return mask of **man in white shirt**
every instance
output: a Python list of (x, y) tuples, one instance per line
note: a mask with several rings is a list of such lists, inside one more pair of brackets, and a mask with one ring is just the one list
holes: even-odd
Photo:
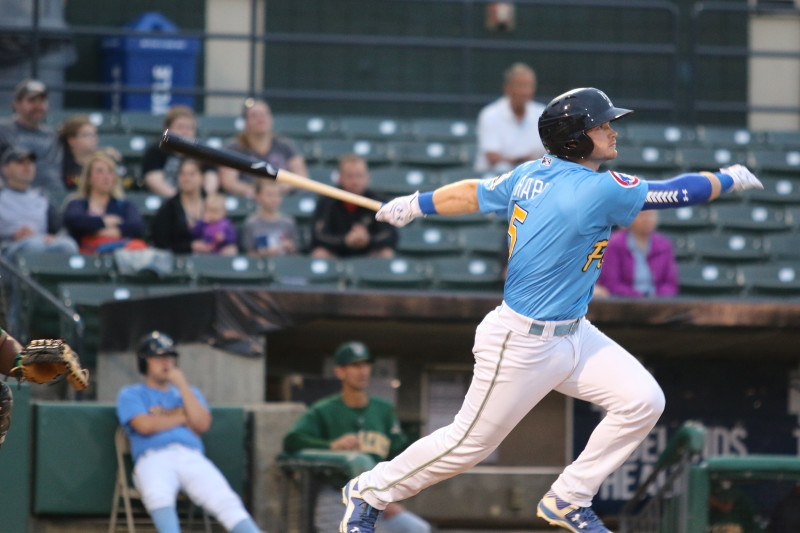
[(538, 131), (538, 120), (545, 106), (533, 100), (536, 88), (536, 75), (532, 68), (523, 63), (515, 63), (504, 72), (504, 95), (482, 109), (478, 117), (478, 150), (474, 170), (481, 172), (502, 172), (511, 169), (524, 162), (541, 157), (545, 152)]

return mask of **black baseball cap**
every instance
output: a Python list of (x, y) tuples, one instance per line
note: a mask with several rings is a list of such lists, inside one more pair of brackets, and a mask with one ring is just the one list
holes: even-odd
[(13, 161), (18, 162), (27, 159), (34, 161), (36, 160), (36, 155), (28, 149), (17, 146), (11, 146), (2, 153), (2, 157), (0, 159), (0, 164), (5, 165)]
[(18, 84), (15, 90), (15, 99), (18, 101), (31, 96), (39, 96), (37, 95), (47, 96), (47, 86), (42, 82), (35, 79), (26, 79)]
[(342, 344), (337, 348), (334, 354), (334, 361), (336, 366), (344, 366), (358, 362), (365, 361), (371, 361), (371, 355), (367, 347), (361, 342), (355, 341), (351, 341)]

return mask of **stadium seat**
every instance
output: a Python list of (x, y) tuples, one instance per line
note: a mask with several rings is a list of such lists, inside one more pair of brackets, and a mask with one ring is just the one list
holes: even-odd
[[(627, 146), (629, 145), (671, 147), (688, 145), (692, 145), (696, 140), (695, 129), (673, 124), (641, 123), (632, 122), (627, 124), (619, 131), (618, 142)], [(617, 130), (618, 126), (615, 121), (613, 128)]]
[(712, 228), (714, 224), (711, 218), (711, 212), (708, 206), (700, 205), (695, 205), (693, 206), (687, 206), (674, 209), (669, 209), (659, 210), (659, 227), (665, 230), (688, 231), (708, 230)]
[(472, 165), (462, 167), (443, 169), (439, 174), (439, 178), (442, 184), (446, 184), (451, 183), (465, 179), (478, 179), (497, 176), (497, 172), (481, 172), (475, 171)]
[(324, 117), (319, 115), (307, 114), (273, 114), (274, 124), (274, 129), (277, 134), (293, 138), (307, 139), (338, 136), (339, 127), (337, 121), (331, 117)]
[(244, 119), (239, 115), (199, 115), (197, 118), (197, 125), (198, 137), (204, 138), (213, 137), (219, 137), (226, 139), (233, 137), (244, 128)]
[(151, 137), (161, 135), (164, 130), (164, 117), (154, 115), (148, 112), (127, 111), (120, 114), (120, 124), (124, 131), (133, 134), (139, 134), (146, 135)]
[(165, 199), (158, 195), (148, 191), (129, 191), (125, 193), (125, 200), (132, 202), (138, 209), (140, 213), (145, 220), (152, 220), (158, 210), (164, 202)]
[(266, 284), (271, 280), (271, 276), (263, 260), (240, 255), (236, 256), (227, 256), (208, 254), (194, 254), (186, 257), (186, 270), (193, 279), (200, 285), (225, 284), (229, 285), (244, 284), (248, 285), (255, 284)]
[(319, 139), (310, 143), (309, 157), (324, 164), (336, 163), (342, 155), (352, 152), (361, 157), (370, 164), (383, 164), (388, 163), (390, 158), (386, 144), (380, 141), (372, 140)]
[(751, 201), (783, 204), (795, 204), (800, 205), (800, 171), (797, 177), (777, 177), (768, 175), (758, 176), (765, 189), (750, 189), (743, 194)]
[(751, 151), (752, 166), (751, 170), (757, 173), (763, 172), (784, 173), (790, 174), (796, 177), (800, 172), (800, 151), (797, 148), (793, 149), (760, 149)]
[(786, 231), (791, 228), (785, 217), (785, 212), (782, 208), (766, 205), (740, 204), (724, 204), (712, 206), (712, 219), (718, 227), (724, 230), (735, 230), (753, 232), (775, 232)]
[(346, 282), (343, 264), (340, 261), (299, 256), (282, 256), (267, 258), (266, 267), (272, 277), (272, 284), (277, 286), (319, 288), (323, 287), (338, 288), (343, 288)]
[[(136, 254), (149, 254), (151, 250), (147, 251), (130, 251), (116, 252), (112, 255), (115, 266), (115, 281), (123, 284), (141, 286), (147, 286), (187, 284), (191, 281), (190, 276), (186, 269), (186, 255), (177, 255), (165, 250), (159, 250), (158, 266), (138, 268), (132, 267), (138, 267)], [(127, 255), (133, 258), (130, 265), (125, 264), (124, 258), (120, 254)], [(154, 260), (147, 255), (143, 255), (142, 260)]]
[(752, 143), (757, 141), (757, 136), (745, 128), (738, 127), (718, 126), (699, 126), (697, 130), (697, 137), (700, 144), (709, 147), (726, 147), (732, 149), (739, 147), (744, 148)]
[(147, 147), (157, 139), (156, 135), (145, 136), (138, 134), (114, 134), (110, 133), (103, 135), (101, 142), (102, 146), (111, 147), (119, 151), (122, 156), (125, 160), (137, 160), (142, 158)]
[(408, 122), (401, 119), (386, 117), (364, 117), (347, 116), (339, 118), (339, 130), (340, 134), (351, 140), (365, 139), (380, 140), (397, 140), (408, 139), (410, 135), (410, 126)]
[(428, 167), (453, 166), (467, 163), (466, 158), (462, 155), (462, 151), (459, 144), (437, 142), (399, 142), (391, 144), (391, 153), (393, 158), (396, 163), (406, 165), (422, 165)]
[(73, 116), (84, 115), (88, 117), (90, 122), (97, 128), (98, 133), (102, 134), (109, 133), (123, 133), (120, 114), (110, 111), (100, 111), (93, 109), (51, 109), (47, 112), (46, 123), (55, 129), (58, 130), (65, 119)]
[(396, 248), (398, 253), (405, 255), (428, 257), (438, 255), (455, 255), (461, 253), (462, 247), (457, 231), (446, 228), (412, 224), (398, 229), (399, 240)]
[(704, 259), (715, 261), (737, 262), (738, 263), (759, 261), (767, 258), (762, 239), (738, 234), (701, 234), (690, 236), (690, 248), (694, 254)]
[(776, 148), (796, 149), (800, 144), (800, 131), (795, 130), (791, 131), (767, 131), (765, 134), (766, 144)]
[(765, 265), (744, 266), (740, 268), (742, 282), (749, 294), (796, 298), (800, 293), (800, 267), (796, 261), (789, 263), (772, 263)]
[(493, 225), (486, 227), (464, 228), (460, 230), (460, 239), (463, 250), (469, 255), (488, 256), (492, 258), (499, 258), (503, 256), (507, 249), (507, 232), (497, 226)]
[(800, 260), (800, 233), (795, 232), (788, 234), (770, 235), (764, 238), (764, 248), (766, 252), (772, 260)]
[[(315, 181), (329, 185), (336, 185), (338, 178), (338, 169), (336, 165), (322, 165), (320, 166), (310, 166), (307, 168), (309, 176), (307, 176)], [(371, 176), (372, 172), (370, 172)]]
[(730, 150), (729, 148), (685, 147), (678, 150), (677, 155), (678, 161), (682, 169), (686, 171), (717, 171), (719, 168), (737, 163), (742, 163), (746, 162), (745, 153), (741, 151)]
[(742, 287), (737, 279), (736, 269), (732, 266), (709, 263), (691, 264), (682, 264), (678, 263), (679, 295), (695, 295), (700, 296), (737, 294), (742, 291)]
[(694, 254), (690, 247), (690, 242), (689, 237), (683, 233), (666, 232), (662, 230), (659, 232), (661, 233), (669, 238), (671, 242), (674, 256), (679, 261), (687, 261), (692, 258)]
[(438, 187), (439, 183), (434, 173), (429, 170), (410, 167), (387, 167), (383, 168), (378, 168), (370, 171), (370, 188), (385, 195), (394, 196), (410, 194), (416, 191), (427, 191)]
[(481, 258), (438, 258), (430, 261), (433, 271), (434, 288), (445, 289), (480, 290), (502, 291), (504, 281), (502, 275), (501, 261)]
[(409, 289), (418, 289), (428, 287), (431, 281), (428, 267), (425, 262), (403, 258), (377, 258), (366, 257), (345, 260), (345, 271), (350, 282), (353, 286), (361, 288)]
[(635, 147), (626, 147), (620, 150), (616, 159), (608, 162), (608, 166), (614, 169), (618, 169), (622, 172), (636, 173), (646, 171), (673, 169), (677, 170), (678, 166), (676, 159), (675, 150), (671, 148), (651, 146), (639, 146)]
[(241, 223), (250, 215), (256, 211), (256, 204), (254, 199), (228, 194), (225, 197), (226, 216), (235, 223)]
[(792, 225), (795, 229), (795, 231), (800, 231), (800, 207), (787, 207), (786, 210), (786, 219), (788, 223)]
[(466, 121), (458, 119), (438, 118), (419, 118), (411, 120), (411, 131), (416, 140), (426, 141), (462, 142), (466, 140), (472, 142), (475, 138), (475, 123), (472, 121)]
[(294, 218), (298, 224), (308, 223), (313, 215), (315, 210), (318, 197), (316, 194), (297, 190), (286, 196), (283, 200), (281, 206), (281, 212), (286, 215)]
[(110, 258), (93, 255), (69, 254), (47, 252), (23, 254), (17, 257), (17, 264), (24, 273), (30, 276), (49, 290), (52, 294), (57, 295), (57, 283), (82, 281), (91, 282), (98, 282), (109, 281), (113, 278), (114, 268)]

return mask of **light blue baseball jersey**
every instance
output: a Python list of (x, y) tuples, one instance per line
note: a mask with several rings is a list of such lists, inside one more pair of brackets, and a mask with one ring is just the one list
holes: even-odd
[[(138, 383), (123, 387), (118, 394), (117, 403), (117, 415), (120, 423), (124, 428), (129, 437), (132, 456), (135, 462), (146, 450), (162, 448), (171, 444), (177, 443), (204, 452), (204, 447), (201, 438), (185, 425), (177, 426), (167, 430), (148, 435), (143, 435), (135, 431), (130, 425), (130, 421), (138, 415), (159, 412), (169, 412), (184, 406), (179, 389), (174, 385), (170, 385), (168, 390), (163, 391), (149, 387), (143, 383)], [(200, 403), (208, 409), (206, 401), (199, 389), (190, 387), (194, 394)]]
[(496, 212), (509, 220), (509, 248), (511, 252), (504, 292), (504, 302), (515, 311), (538, 321), (578, 319), (586, 313), (600, 269), (603, 255), (613, 225), (628, 226), (643, 207), (648, 188), (647, 183), (634, 176), (613, 172), (598, 173), (581, 165), (547, 155), (541, 159), (525, 163), (508, 173), (497, 177), (480, 180), (477, 193), (481, 213)]

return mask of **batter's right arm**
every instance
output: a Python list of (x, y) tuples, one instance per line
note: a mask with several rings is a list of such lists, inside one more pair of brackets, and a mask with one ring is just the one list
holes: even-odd
[(449, 184), (430, 192), (422, 193), (417, 192), (411, 195), (396, 198), (383, 205), (376, 215), (376, 219), (400, 227), (404, 226), (416, 218), (430, 214), (438, 214), (452, 216), (475, 212), (479, 210), (477, 191), (479, 180), (475, 179), (468, 179)]

